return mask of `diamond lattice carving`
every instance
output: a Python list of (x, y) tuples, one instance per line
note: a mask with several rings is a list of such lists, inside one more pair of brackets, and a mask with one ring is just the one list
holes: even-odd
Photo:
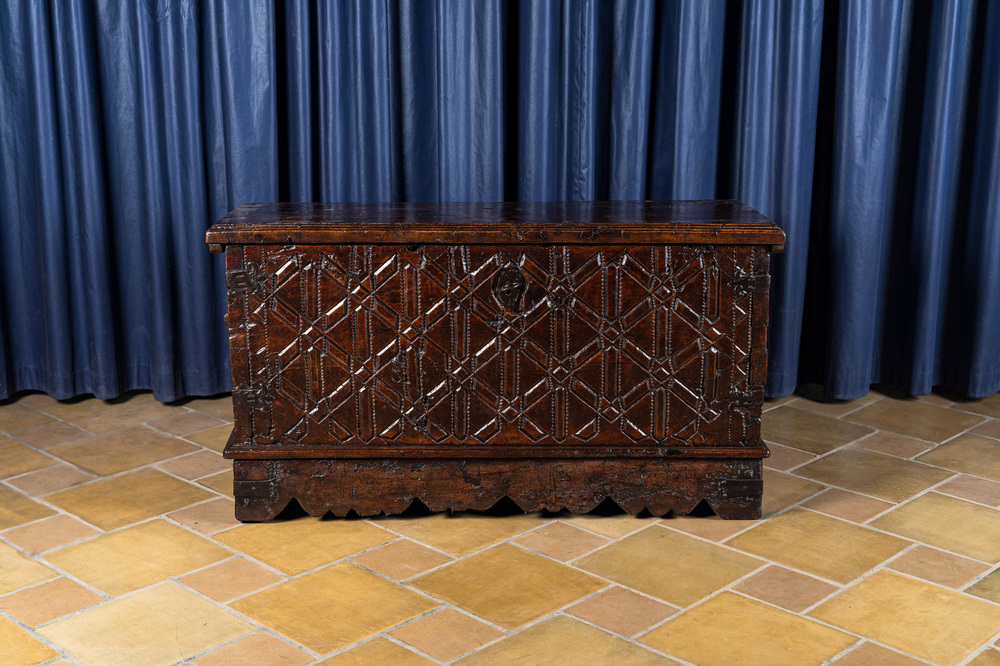
[[(745, 415), (731, 408), (731, 393), (749, 391), (752, 293), (732, 288), (732, 281), (752, 270), (750, 249), (739, 246), (427, 246), (349, 245), (296, 247), (247, 246), (244, 266), (249, 275), (243, 329), (248, 357), (249, 385), (256, 387), (250, 425), (254, 444), (382, 446), (551, 444), (617, 446), (701, 446), (743, 441)], [(494, 292), (496, 274), (513, 266), (525, 279), (518, 312), (504, 307)]]

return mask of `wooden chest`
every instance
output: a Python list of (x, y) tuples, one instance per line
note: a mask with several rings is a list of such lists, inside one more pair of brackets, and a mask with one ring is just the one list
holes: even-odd
[(241, 206), (210, 228), (206, 236), (212, 252), (225, 251), (235, 428), (224, 455), (234, 460), (236, 516), (245, 521), (272, 519), (294, 497), (309, 514), (402, 512), (417, 498), (433, 510), (486, 509), (506, 495), (527, 511), (546, 509), (587, 512), (609, 497), (629, 513), (686, 514), (704, 499), (723, 518), (753, 518), (761, 515), (762, 459), (769, 454), (760, 437), (768, 312), (769, 254), (781, 249), (785, 234), (756, 211), (736, 201), (458, 204), (273, 204)]

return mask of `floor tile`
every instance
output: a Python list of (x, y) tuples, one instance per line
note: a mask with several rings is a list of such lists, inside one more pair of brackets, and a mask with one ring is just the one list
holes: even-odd
[(1000, 394), (995, 394), (985, 398), (960, 400), (955, 405), (956, 409), (970, 412), (994, 418), (1000, 418)]
[(44, 410), (49, 414), (93, 433), (98, 434), (141, 424), (147, 421), (172, 415), (181, 412), (180, 408), (168, 406), (156, 401), (150, 393), (139, 393), (112, 401), (85, 400), (61, 403)]
[(738, 579), (764, 564), (756, 558), (657, 526), (653, 526), (634, 535), (630, 536), (580, 560), (575, 564), (580, 568), (680, 607), (685, 607)]
[(184, 454), (196, 451), (198, 447), (172, 436), (164, 434), (143, 426), (136, 426), (52, 447), (46, 450), (51, 454), (59, 457), (92, 473), (105, 476), (125, 471)]
[(190, 411), (147, 422), (149, 426), (173, 435), (184, 436), (209, 429), (226, 425), (225, 421), (203, 413)]
[(934, 489), (937, 492), (992, 506), (1000, 506), (1000, 483), (963, 474), (952, 479)]
[(443, 661), (450, 661), (504, 635), (502, 631), (460, 612), (446, 608), (406, 624), (390, 632), (390, 635), (430, 656)]
[(60, 421), (52, 421), (45, 424), (11, 433), (11, 437), (37, 449), (43, 449), (47, 447), (90, 436), (91, 434), (71, 424)]
[(232, 462), (224, 459), (220, 455), (202, 450), (191, 454), (160, 463), (156, 466), (161, 470), (188, 480), (192, 480), (232, 469)]
[(968, 662), (966, 666), (1000, 666), (1000, 651), (996, 650), (986, 650), (975, 658)]
[(233, 608), (318, 653), (327, 654), (431, 610), (439, 604), (414, 592), (351, 564), (341, 563), (281, 584), (233, 603)]
[(365, 521), (340, 519), (326, 520), (310, 517), (295, 518), (297, 519), (245, 524), (230, 530), (216, 534), (214, 538), (232, 548), (290, 575), (295, 575), (395, 539), (394, 535)]
[(232, 425), (228, 425), (185, 436), (185, 439), (217, 452), (222, 453), (233, 430)]
[(618, 538), (637, 531), (657, 522), (660, 518), (652, 517), (638, 517), (623, 513), (615, 515), (579, 514), (560, 516), (560, 520), (570, 525), (589, 530), (608, 537)]
[(768, 442), (767, 445), (770, 452), (770, 456), (764, 460), (764, 465), (770, 468), (785, 471), (791, 469), (807, 462), (815, 458), (815, 454), (810, 453), (782, 445)]
[(234, 501), (222, 498), (213, 500), (196, 505), (168, 514), (168, 517), (188, 527), (204, 534), (211, 534), (240, 525), (240, 521), (236, 520), (234, 513)]
[(50, 516), (57, 513), (48, 507), (25, 496), (17, 491), (0, 486), (0, 530), (1, 530), (31, 522)]
[(199, 479), (198, 483), (230, 498), (234, 498), (234, 473), (232, 469)]
[(57, 577), (57, 573), (44, 564), (26, 557), (15, 548), (4, 543), (0, 543), (0, 595), (4, 594)]
[(18, 443), (6, 436), (0, 436), (0, 478), (5, 479), (55, 465), (58, 461), (23, 444)]
[(834, 662), (839, 666), (921, 666), (926, 663), (874, 643), (866, 641)]
[(551, 520), (537, 514), (506, 516), (493, 516), (464, 512), (440, 513), (412, 518), (408, 517), (389, 517), (374, 519), (375, 523), (394, 532), (457, 556), (462, 556), (540, 526)]
[(856, 442), (855, 446), (877, 452), (908, 459), (927, 451), (935, 445), (931, 442), (886, 431), (877, 431), (871, 435)]
[(932, 492), (924, 495), (871, 522), (872, 526), (958, 554), (992, 563), (1000, 562), (1000, 539), (996, 538), (1000, 531), (1000, 511)]
[(662, 621), (676, 612), (676, 608), (620, 587), (611, 587), (569, 608), (565, 612), (610, 631), (630, 637)]
[(917, 401), (891, 400), (883, 400), (861, 409), (846, 416), (846, 420), (875, 428), (934, 442), (942, 442), (976, 425), (984, 419), (980, 416)]
[(904, 540), (824, 515), (800, 509), (793, 509), (729, 540), (728, 545), (794, 568), (841, 583), (849, 582), (911, 545)]
[(36, 554), (97, 535), (99, 531), (77, 520), (71, 516), (59, 514), (30, 524), (8, 530), (3, 533), (4, 538), (32, 554)]
[(261, 590), (284, 580), (282, 576), (242, 557), (236, 557), (179, 578), (179, 582), (217, 601), (225, 603)]
[(795, 612), (800, 612), (836, 592), (839, 588), (827, 582), (778, 566), (770, 566), (737, 585), (734, 589), (742, 593)]
[(662, 526), (705, 539), (718, 542), (723, 541), (744, 530), (757, 524), (757, 520), (734, 520), (722, 519), (716, 516), (682, 516), (665, 518), (658, 524)]
[(202, 412), (231, 423), (234, 419), (232, 397), (228, 395), (211, 398), (201, 398), (189, 400), (184, 403), (184, 406)]
[(554, 611), (603, 587), (606, 583), (579, 571), (511, 545), (503, 544), (411, 580), (410, 585), (460, 608), (508, 629), (514, 629)]
[(1000, 439), (1000, 419), (991, 418), (971, 430), (971, 433), (996, 439)]
[(765, 468), (763, 472), (763, 493), (762, 512), (765, 519), (816, 494), (825, 489), (825, 485)]
[(964, 590), (964, 592), (1000, 604), (1000, 569), (991, 573)]
[(250, 663), (272, 666), (302, 666), (313, 661), (313, 657), (307, 653), (278, 638), (264, 632), (260, 632), (234, 642), (193, 660), (195, 666), (245, 666)]
[(112, 530), (215, 497), (209, 492), (153, 469), (141, 469), (129, 473), (64, 490), (47, 496), (45, 500), (105, 530)]
[(864, 494), (895, 502), (903, 501), (950, 477), (951, 473), (931, 466), (855, 447), (847, 447), (797, 469), (795, 474), (823, 483), (837, 486)]
[(103, 597), (69, 579), (61, 577), (25, 590), (0, 598), (0, 609), (26, 625), (34, 627), (71, 613), (85, 609), (105, 601)]
[(1000, 626), (1000, 606), (882, 569), (849, 588), (808, 613), (819, 619), (921, 658), (940, 664), (955, 664), (995, 634)]
[(725, 592), (638, 637), (639, 641), (696, 664), (767, 664), (771, 666), (802, 666), (806, 664), (819, 664), (849, 647), (857, 638), (804, 618), (729, 592)]
[(540, 623), (483, 649), (457, 662), (463, 666), (502, 664), (627, 664), (632, 665), (655, 664), (669, 665), (677, 662), (610, 634), (568, 617), (558, 616)]
[(896, 505), (892, 503), (837, 488), (832, 488), (802, 503), (802, 507), (854, 522), (863, 523)]
[(793, 394), (785, 397), (777, 398), (765, 398), (764, 403), (764, 409), (771, 409), (786, 404), (798, 401), (799, 397)]
[(937, 487), (935, 491), (980, 503), (996, 507), (1000, 506), (1000, 483), (965, 475), (961, 475)]
[(918, 546), (894, 559), (888, 566), (893, 569), (946, 587), (959, 588), (989, 569), (988, 565), (950, 553), (922, 545)]
[(978, 477), (982, 477), (995, 481), (1000, 481), (1000, 455), (997, 455), (998, 445), (996, 440), (966, 433), (920, 456), (919, 461)]
[(762, 436), (765, 440), (816, 454), (826, 453), (866, 435), (871, 432), (870, 428), (840, 420), (827, 417), (793, 407), (787, 406), (765, 413), (762, 418)]
[(17, 400), (17, 403), (36, 410), (43, 410), (56, 405), (60, 403), (45, 393), (36, 392), (26, 394)]
[(423, 666), (435, 663), (393, 642), (381, 637), (372, 640), (338, 654), (328, 659), (318, 662), (317, 666), (371, 666), (375, 665), (410, 666)]
[(231, 553), (209, 540), (161, 519), (152, 521), (101, 536), (86, 542), (55, 551), (45, 556), (46, 560), (90, 585), (110, 595), (119, 596), (231, 557)]
[(17, 403), (0, 405), (0, 434), (19, 431), (53, 422), (51, 417)]
[(10, 484), (31, 495), (41, 496), (93, 480), (94, 476), (67, 464), (56, 464), (56, 465), (9, 480)]
[(58, 652), (50, 648), (11, 621), (4, 617), (0, 617), (0, 662), (7, 666), (34, 666), (58, 656)]
[(515, 539), (515, 542), (522, 546), (562, 561), (568, 561), (581, 556), (607, 544), (610, 540), (559, 521), (555, 521)]
[(868, 403), (860, 400), (834, 400), (832, 399), (820, 400), (803, 397), (795, 402), (795, 408), (805, 410), (829, 417), (837, 418), (847, 413), (858, 409)]
[(49, 624), (36, 631), (84, 663), (96, 665), (147, 664), (151, 666), (173, 664), (235, 639), (254, 630), (252, 625), (173, 583), (166, 583)]
[(406, 539), (400, 539), (384, 546), (367, 551), (351, 558), (355, 563), (389, 577), (398, 580), (403, 580), (450, 562), (453, 558), (414, 542)]

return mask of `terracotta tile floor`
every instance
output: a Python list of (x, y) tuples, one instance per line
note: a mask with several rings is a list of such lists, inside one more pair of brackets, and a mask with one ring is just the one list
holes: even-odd
[(161, 404), (144, 392), (110, 402), (88, 399), (59, 402), (35, 393), (0, 405), (0, 664), (346, 664), (513, 663), (732, 664), (1000, 664), (1000, 397), (958, 402), (944, 394), (904, 400), (875, 391), (857, 401), (823, 402), (806, 386), (801, 396), (767, 403), (762, 427), (774, 454), (766, 463), (764, 521), (722, 521), (710, 515), (662, 519), (608, 512), (586, 515), (525, 515), (499, 507), (490, 512), (362, 519), (316, 519), (291, 510), (280, 521), (242, 526), (233, 519), (230, 465), (219, 455), (230, 430), (231, 403), (228, 397)]

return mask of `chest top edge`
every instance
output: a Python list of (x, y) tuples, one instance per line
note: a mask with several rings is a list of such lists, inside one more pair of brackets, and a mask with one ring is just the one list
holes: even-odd
[(672, 201), (445, 203), (307, 203), (244, 204), (210, 227), (205, 237), (213, 252), (220, 252), (227, 244), (277, 244), (284, 245), (333, 244), (505, 244), (766, 245), (774, 252), (780, 252), (786, 237), (780, 228), (751, 207), (734, 200)]

